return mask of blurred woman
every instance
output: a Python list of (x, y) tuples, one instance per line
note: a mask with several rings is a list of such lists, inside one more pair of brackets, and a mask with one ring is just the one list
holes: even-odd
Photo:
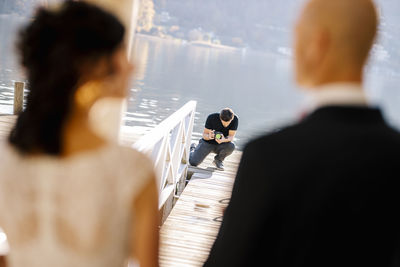
[(123, 266), (128, 258), (135, 258), (141, 266), (158, 266), (158, 222), (157, 193), (151, 162), (139, 152), (108, 142), (93, 131), (89, 122), (89, 111), (97, 100), (107, 97), (124, 98), (126, 94), (132, 67), (128, 61), (124, 45), (124, 27), (114, 16), (89, 3), (67, 1), (57, 10), (40, 9), (31, 23), (21, 31), (18, 46), (22, 64), (26, 70), (29, 82), (29, 91), (26, 108), (20, 115), (7, 143), (0, 148), (0, 223), (7, 235), (11, 250), (8, 256), (8, 266), (15, 267), (74, 266), (97, 267)]

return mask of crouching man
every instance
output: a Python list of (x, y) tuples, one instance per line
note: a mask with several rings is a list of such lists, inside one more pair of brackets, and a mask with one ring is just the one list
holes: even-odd
[(200, 139), (199, 144), (196, 146), (192, 143), (190, 157), (189, 161), (192, 166), (197, 166), (202, 163), (205, 158), (212, 152), (216, 154), (213, 163), (218, 170), (224, 170), (223, 162), (226, 157), (233, 153), (235, 146), (233, 142), (234, 137), (238, 128), (238, 118), (230, 108), (225, 108), (219, 113), (214, 113), (209, 115), (206, 121), (202, 139)]

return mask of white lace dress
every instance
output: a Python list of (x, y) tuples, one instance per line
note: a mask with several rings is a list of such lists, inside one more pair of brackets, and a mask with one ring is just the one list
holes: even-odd
[(113, 145), (108, 145), (97, 150), (83, 153), (64, 159), (47, 156), (33, 157), (29, 158), (20, 156), (13, 148), (5, 144), (0, 146), (0, 225), (7, 235), (10, 246), (8, 260), (10, 267), (73, 267), (77, 266), (94, 267), (106, 267), (123, 266), (131, 250), (130, 246), (131, 230), (134, 220), (132, 212), (133, 200), (152, 176), (152, 164), (146, 157), (134, 150)]

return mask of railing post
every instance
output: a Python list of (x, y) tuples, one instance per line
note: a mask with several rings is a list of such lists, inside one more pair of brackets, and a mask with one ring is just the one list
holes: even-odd
[(23, 108), (24, 90), (24, 82), (15, 82), (14, 89), (14, 99), (13, 114), (16, 115), (17, 115), (22, 112)]

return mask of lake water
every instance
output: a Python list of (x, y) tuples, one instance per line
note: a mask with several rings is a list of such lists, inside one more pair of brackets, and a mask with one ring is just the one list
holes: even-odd
[(214, 112), (218, 112), (225, 107), (231, 107), (239, 117), (239, 129), (237, 135), (237, 143), (242, 144), (251, 137), (291, 119), (298, 109), (301, 102), (301, 97), (296, 91), (292, 81), (291, 72), (291, 60), (286, 56), (244, 51), (234, 51), (226, 49), (203, 47), (150, 37), (138, 36), (135, 46), (135, 61), (138, 67), (133, 91), (128, 106), (128, 112), (145, 114), (147, 117), (140, 117), (139, 122), (133, 113), (131, 121), (127, 121), (127, 125), (154, 125), (177, 109), (189, 100), (197, 100), (197, 113), (194, 132), (202, 133), (207, 115)]
[[(128, 114), (126, 125), (154, 125), (177, 109), (189, 100), (198, 100), (195, 133), (202, 133), (206, 117), (209, 113), (216, 112), (225, 107), (231, 107), (237, 114), (239, 118), (238, 143), (240, 147), (253, 137), (280, 127), (298, 119), (303, 109), (304, 98), (293, 82), (291, 51), (288, 47), (279, 47), (275, 53), (265, 53), (250, 51), (233, 51), (215, 48), (202, 47), (144, 36), (138, 36), (135, 46), (135, 61), (139, 69), (136, 75), (136, 79), (128, 107), (128, 111), (134, 114)], [(398, 86), (400, 82), (400, 58), (395, 55), (390, 55), (383, 45), (375, 45), (372, 61), (366, 71), (366, 85), (369, 97), (372, 103), (382, 105), (389, 122), (400, 129), (400, 92)], [(134, 113), (139, 113), (145, 116), (137, 117)]]
[[(190, 100), (196, 100), (198, 104), (195, 123), (195, 138), (199, 137), (203, 129), (205, 120), (208, 114), (219, 111), (225, 107), (231, 107), (239, 117), (239, 128), (237, 136), (237, 144), (241, 147), (251, 138), (296, 120), (300, 115), (304, 99), (293, 81), (293, 76), (290, 44), (286, 43), (279, 47), (272, 47), (265, 50), (269, 52), (259, 52), (248, 50), (235, 50), (197, 46), (192, 44), (160, 39), (153, 37), (138, 35), (134, 45), (134, 61), (137, 67), (135, 79), (130, 89), (127, 112), (124, 119), (124, 124), (132, 126), (154, 126)], [(366, 71), (366, 87), (371, 101), (381, 105), (390, 123), (400, 129), (400, 63), (399, 32), (398, 19), (394, 20), (384, 20), (382, 24), (379, 44), (375, 46), (371, 62)], [(17, 66), (15, 56), (11, 53), (15, 31), (23, 19), (6, 15), (0, 15), (0, 34), (2, 41), (0, 48), (0, 113), (12, 113), (12, 85), (14, 80), (23, 80), (23, 75)]]

